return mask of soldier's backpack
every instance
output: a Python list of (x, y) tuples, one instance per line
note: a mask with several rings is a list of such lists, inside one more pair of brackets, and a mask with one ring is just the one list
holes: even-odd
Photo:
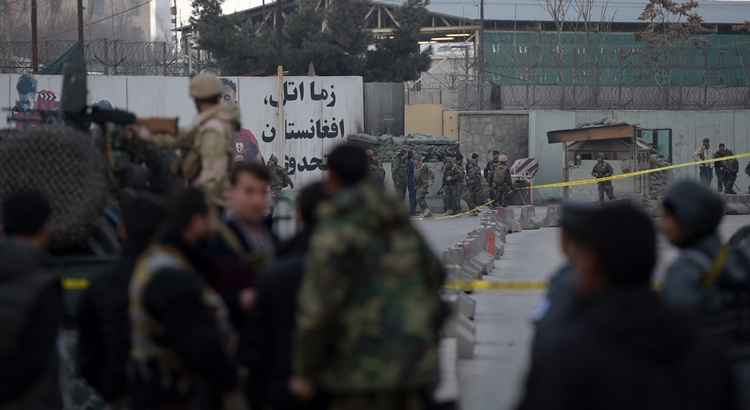
[(507, 165), (503, 164), (499, 164), (495, 166), (492, 180), (494, 185), (503, 185), (506, 181), (506, 175), (509, 169)]

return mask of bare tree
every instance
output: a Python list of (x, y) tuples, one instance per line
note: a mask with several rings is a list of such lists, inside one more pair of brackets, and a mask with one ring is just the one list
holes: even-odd
[[(670, 105), (670, 93), (672, 86), (672, 70), (677, 61), (678, 53), (685, 51), (680, 49), (687, 46), (691, 49), (705, 47), (704, 41), (693, 36), (705, 32), (703, 25), (703, 19), (697, 12), (698, 4), (697, 0), (688, 0), (684, 2), (669, 0), (649, 0), (639, 18), (646, 23), (645, 29), (635, 35), (636, 39), (647, 44), (641, 51), (641, 77), (653, 80), (662, 91), (665, 105)], [(707, 88), (704, 83), (704, 101), (707, 101)], [(682, 95), (681, 87), (678, 94), (681, 101)]]

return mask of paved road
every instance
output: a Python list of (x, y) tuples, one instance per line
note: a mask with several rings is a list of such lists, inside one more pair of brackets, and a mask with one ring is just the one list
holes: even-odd
[[(475, 321), (477, 341), (474, 359), (460, 362), (458, 375), (461, 388), (461, 405), (464, 410), (505, 410), (513, 408), (522, 384), (528, 361), (528, 348), (532, 332), (529, 320), (541, 296), (539, 291), (476, 292), (473, 296), (477, 302), (477, 313)], [(534, 231), (525, 231), (508, 236), (505, 256), (495, 264), (495, 269), (488, 278), (496, 280), (544, 280), (563, 260), (559, 250), (559, 229), (542, 229)], [(419, 221), (418, 225), (435, 249), (439, 251), (462, 239), (464, 235), (479, 226), (478, 218), (460, 218), (443, 221)], [(721, 227), (722, 234), (726, 239), (739, 228), (750, 223), (750, 216), (728, 216)], [(660, 256), (660, 270), (672, 260), (677, 252), (662, 240)]]

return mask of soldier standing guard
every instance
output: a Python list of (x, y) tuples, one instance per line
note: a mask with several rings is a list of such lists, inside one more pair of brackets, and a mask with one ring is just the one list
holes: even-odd
[(490, 189), (490, 197), (494, 199), (497, 197), (495, 190), (494, 192), (493, 176), (494, 178), (495, 169), (499, 163), (500, 151), (492, 151), (492, 158), (486, 165), (484, 171), (484, 176)]
[(467, 200), (469, 208), (473, 209), (481, 205), (482, 197), (482, 180), (481, 169), (478, 162), (479, 155), (475, 152), (467, 163), (466, 170), (466, 182), (468, 191)]
[(461, 207), (461, 200), (459, 196), (461, 180), (463, 173), (459, 165), (456, 164), (452, 158), (446, 158), (443, 180), (443, 188), (445, 197), (445, 211), (451, 215), (454, 215), (460, 211)]
[(368, 163), (369, 175), (374, 184), (380, 188), (385, 190), (385, 178), (386, 172), (376, 155), (374, 151), (370, 149), (371, 150), (367, 150)]
[[(711, 164), (701, 164), (699, 167), (700, 174), (700, 178), (703, 184), (710, 187), (712, 183), (713, 176), (713, 172)], [(696, 160), (702, 161), (710, 159), (711, 154), (710, 151), (710, 142), (709, 138), (704, 138), (701, 145), (696, 152), (695, 155)]]
[[(733, 188), (739, 171), (739, 163), (737, 159), (731, 159), (729, 160), (719, 161), (715, 163), (715, 167), (718, 185), (718, 191), (728, 194), (736, 194)], [(735, 155), (732, 151), (726, 148), (725, 144), (719, 144), (719, 150), (715, 153), (714, 158), (724, 158)]]
[[(600, 154), (598, 157), (598, 161), (592, 171), (592, 176), (595, 178), (605, 178), (613, 175), (613, 169), (611, 165), (605, 161), (604, 155)], [(612, 181), (608, 181), (598, 182), (599, 203), (604, 203), (605, 194), (610, 201), (615, 200), (615, 198)]]
[(235, 133), (240, 129), (240, 109), (234, 104), (221, 104), (223, 85), (217, 76), (211, 73), (201, 73), (191, 79), (189, 90), (199, 114), (191, 128), (185, 131), (180, 131), (177, 136), (167, 135), (153, 135), (144, 129), (139, 129), (138, 135), (143, 139), (150, 141), (160, 146), (181, 149), (183, 153), (178, 172), (190, 185), (201, 188), (208, 196), (210, 202), (216, 205), (223, 205), (223, 193), (228, 187), (228, 176), (233, 156), (233, 141)]
[(512, 190), (512, 180), (509, 168), (507, 164), (509, 158), (505, 155), (498, 155), (493, 166), (493, 172), (492, 179), (495, 204), (497, 206), (506, 207), (506, 197)]
[(278, 158), (273, 154), (269, 159), (268, 166), (271, 176), (271, 184), (272, 200), (273, 204), (276, 204), (280, 196), (282, 190), (287, 187), (294, 189), (294, 185), (289, 176), (287, 171), (278, 164)]
[(392, 163), (392, 178), (396, 192), (396, 195), (399, 200), (404, 201), (406, 193), (407, 183), (407, 150), (401, 149)]
[(417, 168), (416, 184), (417, 194), (417, 204), (421, 211), (423, 217), (431, 217), (432, 215), (431, 211), (426, 201), (427, 196), (431, 187), (434, 182), (434, 175), (428, 166), (424, 163), (422, 159), (418, 159), (416, 164)]

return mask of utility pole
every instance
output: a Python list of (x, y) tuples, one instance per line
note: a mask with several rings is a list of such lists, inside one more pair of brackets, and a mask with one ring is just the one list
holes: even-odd
[(83, 0), (77, 0), (77, 12), (78, 34), (78, 41), (83, 51), (84, 43), (84, 31), (83, 8)]
[(34, 74), (38, 74), (39, 69), (38, 37), (37, 16), (37, 0), (31, 0), (31, 19), (32, 41), (32, 70)]
[(483, 110), (484, 90), (484, 78), (485, 70), (484, 47), (484, 0), (480, 0), (480, 16), (479, 37), (478, 41), (479, 51), (478, 60), (479, 64), (477, 72), (477, 81), (479, 104), (478, 103), (479, 110)]

